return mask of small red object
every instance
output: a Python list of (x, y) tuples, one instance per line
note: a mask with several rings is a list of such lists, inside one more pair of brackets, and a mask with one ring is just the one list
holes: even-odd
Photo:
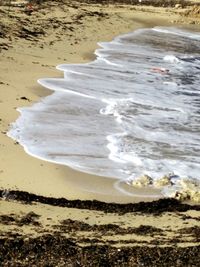
[(165, 74), (169, 73), (169, 70), (164, 68), (155, 67), (151, 69), (152, 71), (158, 73)]

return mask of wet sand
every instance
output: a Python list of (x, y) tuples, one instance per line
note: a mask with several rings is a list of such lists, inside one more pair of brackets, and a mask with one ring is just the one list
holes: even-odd
[[(103, 178), (78, 172), (66, 167), (45, 162), (27, 155), (22, 147), (6, 136), (6, 132), (19, 115), (15, 108), (30, 105), (51, 92), (39, 86), (36, 81), (42, 77), (58, 77), (63, 74), (55, 70), (55, 65), (63, 63), (87, 62), (95, 58), (93, 54), (98, 41), (108, 41), (120, 34), (132, 31), (137, 28), (167, 25), (175, 26), (181, 24), (189, 28), (198, 29), (200, 21), (196, 7), (180, 8), (156, 8), (145, 6), (87, 4), (69, 1), (65, 5), (55, 1), (48, 1), (41, 6), (35, 5), (30, 13), (25, 6), (0, 6), (0, 115), (0, 146), (1, 150), (0, 159), (0, 206), (0, 240), (1, 244), (0, 255), (2, 266), (135, 266), (198, 266), (200, 261), (198, 253), (199, 249), (199, 221), (200, 215), (199, 206), (186, 206), (174, 200), (161, 200), (151, 203), (141, 204), (142, 198), (131, 198), (122, 196), (118, 192), (111, 190), (113, 181)], [(141, 202), (137, 204), (126, 205), (106, 204), (105, 202)], [(101, 192), (89, 192), (93, 185)], [(104, 202), (94, 202), (93, 198)]]

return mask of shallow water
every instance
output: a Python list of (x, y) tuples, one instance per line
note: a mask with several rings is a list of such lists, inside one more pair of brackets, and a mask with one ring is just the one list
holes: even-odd
[(200, 180), (200, 63), (200, 33), (189, 32), (174, 28), (157, 27), (150, 29), (142, 29), (116, 38), (110, 43), (99, 43), (101, 48), (95, 51), (98, 59), (87, 64), (64, 64), (56, 67), (64, 73), (64, 78), (47, 78), (38, 80), (41, 85), (54, 91), (52, 95), (44, 98), (38, 103), (31, 107), (19, 109), (21, 115), (8, 134), (22, 145), (29, 154), (50, 161), (68, 166), (86, 172), (127, 181), (129, 183), (145, 174), (152, 178), (151, 185), (166, 174), (169, 178), (169, 183), (163, 187), (164, 194), (169, 195), (172, 188), (180, 191), (180, 182), (183, 178), (192, 183), (193, 190)]

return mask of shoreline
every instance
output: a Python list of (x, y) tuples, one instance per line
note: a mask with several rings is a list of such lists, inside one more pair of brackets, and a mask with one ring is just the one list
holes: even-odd
[[(52, 32), (42, 37), (37, 37), (36, 42), (31, 40), (27, 31), (22, 35), (12, 47), (2, 53), (2, 72), (5, 76), (1, 77), (3, 81), (1, 86), (7, 90), (2, 93), (2, 110), (5, 115), (1, 120), (1, 143), (3, 143), (1, 160), (2, 164), (0, 176), (0, 187), (4, 189), (16, 189), (46, 196), (59, 197), (65, 197), (69, 199), (96, 199), (102, 201), (113, 202), (113, 201), (125, 203), (142, 201), (144, 197), (134, 197), (125, 196), (114, 190), (112, 184), (115, 179), (109, 179), (76, 171), (68, 167), (51, 163), (34, 158), (26, 154), (21, 146), (14, 142), (5, 135), (10, 123), (15, 121), (19, 114), (15, 111), (16, 107), (21, 107), (29, 105), (39, 100), (40, 98), (50, 94), (50, 91), (36, 84), (36, 80), (41, 77), (58, 77), (62, 74), (55, 69), (56, 65), (63, 63), (83, 63), (95, 58), (94, 51), (98, 46), (97, 41), (108, 41), (117, 35), (132, 31), (139, 28), (165, 25), (170, 25), (174, 26), (174, 22), (180, 19), (179, 15), (167, 9), (147, 7), (113, 6), (108, 6), (87, 5), (81, 4), (80, 10), (72, 5), (67, 7), (70, 14), (65, 18), (64, 25), (64, 30), (57, 32)], [(101, 192), (86, 192), (91, 190), (91, 184), (95, 184), (97, 188), (102, 188)], [(63, 12), (55, 4), (54, 11), (58, 12), (60, 17), (59, 24), (63, 16)], [(32, 12), (31, 18), (36, 24), (35, 19), (40, 18), (40, 14)], [(106, 188), (112, 188), (107, 195), (102, 193)], [(54, 21), (53, 28), (57, 29), (58, 22)], [(80, 22), (85, 31), (80, 31), (79, 26)], [(19, 10), (18, 18), (25, 15)], [(49, 12), (45, 16), (52, 21)], [(146, 201), (151, 201), (157, 198), (147, 198)], [(6, 69), (11, 69), (11, 73), (5, 73)], [(97, 32), (92, 23), (101, 31)], [(46, 11), (42, 10), (41, 18)], [(32, 71), (31, 73), (27, 70), (29, 67)], [(140, 16), (145, 14), (145, 19)], [(12, 168), (9, 167), (12, 160)], [(70, 21), (74, 19), (74, 24)], [(42, 31), (39, 27), (38, 32)], [(12, 66), (15, 60), (15, 66)], [(23, 81), (23, 89), (21, 84)]]
[(41, 77), (59, 77), (60, 73), (55, 69), (56, 65), (63, 63), (83, 63), (94, 59), (92, 52), (96, 49), (98, 41), (108, 41), (117, 35), (128, 32), (140, 27), (144, 21), (151, 27), (158, 23), (176, 26), (186, 20), (186, 27), (198, 27), (198, 24), (191, 24), (194, 20), (199, 23), (200, 18), (195, 19), (190, 13), (188, 18), (180, 16), (180, 12), (186, 12), (182, 8), (166, 9), (143, 6), (117, 5), (94, 5), (75, 2), (60, 6), (59, 2), (55, 1), (50, 6), (45, 2), (44, 7), (27, 16), (23, 7), (11, 7), (8, 15), (7, 8), (0, 6), (0, 25), (1, 29), (0, 42), (1, 63), (0, 68), (0, 145), (1, 151), (0, 164), (0, 257), (2, 266), (60, 266), (111, 267), (128, 266), (134, 267), (141, 266), (155, 267), (172, 266), (200, 266), (200, 206), (193, 203), (182, 203), (175, 199), (161, 199), (151, 202), (143, 202), (144, 199), (121, 199), (115, 193), (111, 196), (84, 192), (92, 185), (105, 190), (105, 183), (112, 183), (112, 180), (79, 172), (63, 166), (50, 163), (32, 157), (24, 152), (22, 147), (6, 136), (6, 132), (19, 115), (15, 108), (31, 105), (52, 92), (36, 84), (36, 80)]

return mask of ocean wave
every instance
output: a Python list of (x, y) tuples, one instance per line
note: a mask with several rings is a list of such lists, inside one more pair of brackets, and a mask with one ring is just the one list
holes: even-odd
[[(55, 92), (31, 107), (18, 109), (21, 114), (8, 133), (8, 135), (19, 142), (29, 154), (45, 160), (69, 166), (82, 171), (112, 178), (118, 178), (120, 182), (117, 186), (119, 190), (121, 181), (137, 187), (139, 183), (143, 186), (157, 187), (162, 177), (170, 177), (167, 184), (162, 185), (161, 191), (164, 196), (172, 196), (197, 200), (198, 183), (200, 182), (200, 102), (199, 98), (200, 92), (200, 34), (174, 28), (158, 27), (151, 29), (141, 29), (134, 32), (117, 37), (109, 43), (103, 42), (98, 44), (102, 47), (96, 50), (97, 59), (87, 64), (62, 64), (56, 67), (65, 74), (63, 78), (45, 78), (37, 80), (41, 85)], [(177, 182), (172, 182), (171, 177), (178, 177)], [(186, 193), (186, 188), (191, 188), (190, 193)], [(124, 194), (131, 194), (124, 190)]]

